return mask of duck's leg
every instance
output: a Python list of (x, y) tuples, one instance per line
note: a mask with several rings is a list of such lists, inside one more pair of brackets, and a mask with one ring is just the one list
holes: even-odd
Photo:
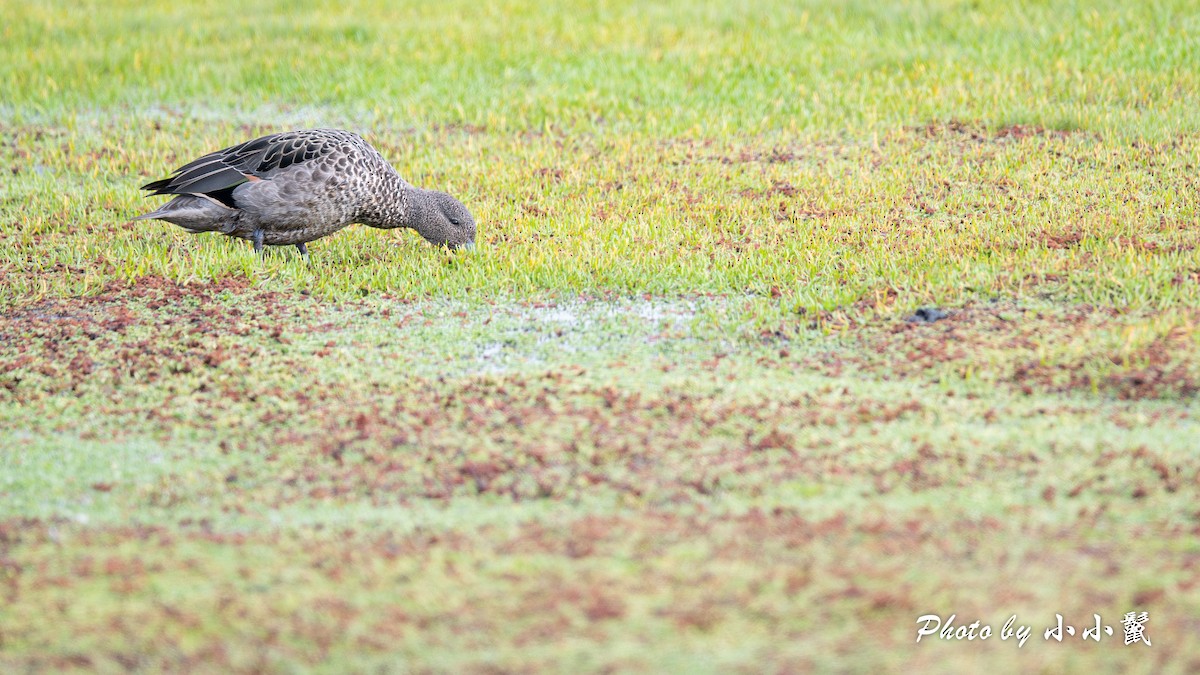
[(262, 254), (264, 233), (262, 229), (255, 229), (252, 234), (252, 240), (255, 253)]
[(309, 255), (307, 250), (306, 243), (300, 243), (295, 245), (299, 251), (305, 263), (309, 263), (310, 261)]

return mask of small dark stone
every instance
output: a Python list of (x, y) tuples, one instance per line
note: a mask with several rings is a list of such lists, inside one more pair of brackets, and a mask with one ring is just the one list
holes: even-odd
[(950, 315), (942, 310), (935, 308), (920, 308), (911, 316), (906, 319), (907, 322), (916, 323), (932, 323), (946, 318)]

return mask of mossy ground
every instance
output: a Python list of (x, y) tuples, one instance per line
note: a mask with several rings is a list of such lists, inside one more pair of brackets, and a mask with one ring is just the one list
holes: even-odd
[[(233, 4), (29, 3), (0, 10), (0, 670), (28, 670), (799, 671), (911, 670), (1196, 671), (1190, 645), (1200, 627), (1199, 258), (1195, 17), (1186, 3), (698, 3), (442, 4), (281, 4), (246, 13)], [(481, 245), (475, 255), (447, 255), (410, 234), (351, 228), (312, 245), (311, 266), (284, 248), (257, 259), (245, 243), (128, 220), (148, 207), (136, 187), (198, 154), (265, 132), (312, 124), (360, 129), (415, 183), (455, 192), (477, 213)], [(1023, 648), (1008, 641), (914, 643), (917, 617), (930, 612), (999, 627), (1013, 613), (1034, 632)], [(1116, 634), (1099, 642), (1043, 639), (1057, 612), (1081, 630), (1099, 613)], [(1121, 615), (1146, 610), (1152, 647), (1123, 645)], [(922, 304), (947, 310), (936, 324), (905, 321)]]

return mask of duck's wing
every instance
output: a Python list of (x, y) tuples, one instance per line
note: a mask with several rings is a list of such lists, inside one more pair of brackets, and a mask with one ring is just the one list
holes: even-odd
[(346, 132), (319, 129), (279, 133), (262, 137), (203, 156), (175, 170), (171, 177), (151, 182), (141, 187), (153, 195), (172, 194), (206, 194), (226, 203), (234, 187), (248, 181), (269, 179), (277, 172), (292, 166), (320, 160), (327, 157), (345, 143), (352, 136)]

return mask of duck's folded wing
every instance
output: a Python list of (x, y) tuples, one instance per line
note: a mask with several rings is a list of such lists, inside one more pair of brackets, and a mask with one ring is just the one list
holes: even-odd
[(177, 169), (171, 177), (146, 184), (141, 188), (155, 194), (207, 194), (228, 189), (250, 180), (271, 178), (272, 173), (296, 164), (312, 161), (329, 153), (335, 146), (335, 139), (319, 130), (308, 130), (269, 135), (203, 156)]

